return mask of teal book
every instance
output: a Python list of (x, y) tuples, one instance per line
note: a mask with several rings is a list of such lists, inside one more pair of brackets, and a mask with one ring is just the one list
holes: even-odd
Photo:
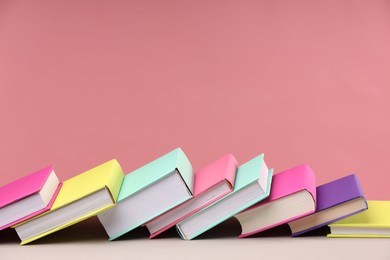
[(268, 169), (268, 168), (264, 160), (264, 154), (261, 154), (239, 167), (237, 173), (233, 192), (232, 192), (210, 205), (187, 218), (177, 224), (176, 228), (180, 236), (186, 240), (190, 240), (198, 236), (240, 212), (261, 201), (269, 196), (273, 173), (273, 169)]
[(119, 193), (116, 206), (98, 215), (99, 220), (102, 224), (109, 237), (109, 240), (113, 240), (144, 224), (154, 218), (188, 200), (193, 197), (194, 176), (193, 169), (187, 157), (181, 149), (178, 148), (151, 162), (126, 175)]

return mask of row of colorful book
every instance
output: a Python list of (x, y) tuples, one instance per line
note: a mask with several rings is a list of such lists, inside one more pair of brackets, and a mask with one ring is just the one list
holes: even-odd
[(316, 185), (315, 175), (308, 165), (303, 164), (276, 174), (267, 167), (262, 154), (239, 166), (233, 155), (227, 154), (194, 173), (190, 162), (182, 149), (178, 148), (126, 175), (117, 161), (112, 160), (62, 182), (57, 177), (52, 166), (47, 167), (8, 184), (0, 187), (0, 230), (10, 227), (15, 229), (23, 244), (27, 244), (40, 238), (96, 215), (107, 233), (110, 240), (114, 240), (140, 226), (146, 226), (152, 238), (175, 226), (181, 238), (191, 240), (231, 217), (237, 218), (243, 228), (240, 237), (246, 237), (286, 223), (290, 226), (293, 236), (298, 236), (329, 224), (331, 230), (328, 237), (390, 237), (390, 201), (366, 201), (356, 175), (352, 174), (319, 186)]

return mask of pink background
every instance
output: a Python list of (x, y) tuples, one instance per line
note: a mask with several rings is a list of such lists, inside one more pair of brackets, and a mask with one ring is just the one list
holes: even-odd
[(113, 158), (117, 158), (127, 173), (178, 146), (186, 152), (196, 170), (227, 152), (233, 153), (241, 163), (264, 151), (268, 165), (280, 171), (305, 162), (313, 168), (320, 184), (353, 172), (358, 174), (368, 199), (390, 199), (388, 157), (390, 153), (390, 103), (390, 5), (388, 1), (125, 1), (0, 1), (0, 185), (52, 163), (56, 164), (56, 172), (63, 180)]

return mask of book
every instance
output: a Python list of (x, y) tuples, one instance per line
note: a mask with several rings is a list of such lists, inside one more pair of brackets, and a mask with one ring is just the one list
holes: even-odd
[(328, 237), (343, 237), (376, 238), (390, 238), (390, 201), (368, 200), (368, 209), (362, 212), (357, 214), (333, 223), (329, 225), (330, 229), (330, 234), (328, 234)]
[(308, 165), (303, 164), (274, 175), (270, 195), (267, 199), (234, 216), (238, 219), (242, 229), (241, 237), (246, 237), (286, 223), (314, 212), (316, 208), (316, 190), (315, 175)]
[(238, 168), (233, 192), (232, 192), (201, 210), (188, 217), (176, 224), (176, 228), (182, 239), (189, 240), (193, 239), (203, 233), (207, 231), (245, 209), (264, 199), (269, 195), (272, 179), (273, 170), (268, 168), (264, 160), (264, 155), (263, 153), (242, 165)]
[(127, 233), (169, 210), (192, 198), (194, 182), (194, 176), (193, 169), (187, 157), (181, 149), (178, 148), (147, 164), (126, 175), (121, 188), (118, 198), (118, 203), (115, 207), (98, 215), (98, 217), (109, 237), (109, 240), (113, 240)]
[(22, 242), (20, 243), (23, 245), (82, 221), (114, 206), (124, 177), (124, 174), (118, 162), (114, 159), (69, 179), (64, 182), (50, 210), (33, 218), (14, 226), (15, 229)]
[(331, 223), (342, 219), (367, 209), (367, 203), (356, 175), (352, 174), (341, 178), (322, 185), (317, 187), (317, 205), (316, 212), (288, 223), (292, 232), (292, 236), (297, 236), (307, 232), (327, 225)]
[(237, 162), (235, 158), (232, 154), (227, 154), (204, 167), (195, 173), (194, 182), (194, 190), (193, 197), (189, 200), (169, 211), (150, 221), (145, 225), (148, 229), (150, 233), (150, 238), (152, 238), (172, 227), (182, 220), (214, 202), (223, 197), (232, 191), (234, 186), (237, 168)]
[(5, 185), (0, 188), (0, 230), (4, 229), (48, 210), (52, 205), (61, 185), (61, 183), (56, 175), (54, 171), (54, 166), (52, 165), (46, 167)]

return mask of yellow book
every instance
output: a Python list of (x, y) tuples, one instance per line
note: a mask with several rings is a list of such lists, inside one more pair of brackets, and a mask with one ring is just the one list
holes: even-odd
[(381, 238), (390, 237), (390, 201), (368, 201), (368, 210), (365, 211), (331, 224), (329, 225), (331, 233), (327, 237), (363, 237), (367, 238), (370, 237)]
[(14, 227), (21, 240), (21, 245), (29, 243), (35, 240), (84, 220), (110, 208), (115, 205), (124, 176), (123, 171), (117, 160), (113, 159), (92, 169), (78, 175), (63, 182), (63, 184), (50, 210), (33, 218), (19, 224)]

